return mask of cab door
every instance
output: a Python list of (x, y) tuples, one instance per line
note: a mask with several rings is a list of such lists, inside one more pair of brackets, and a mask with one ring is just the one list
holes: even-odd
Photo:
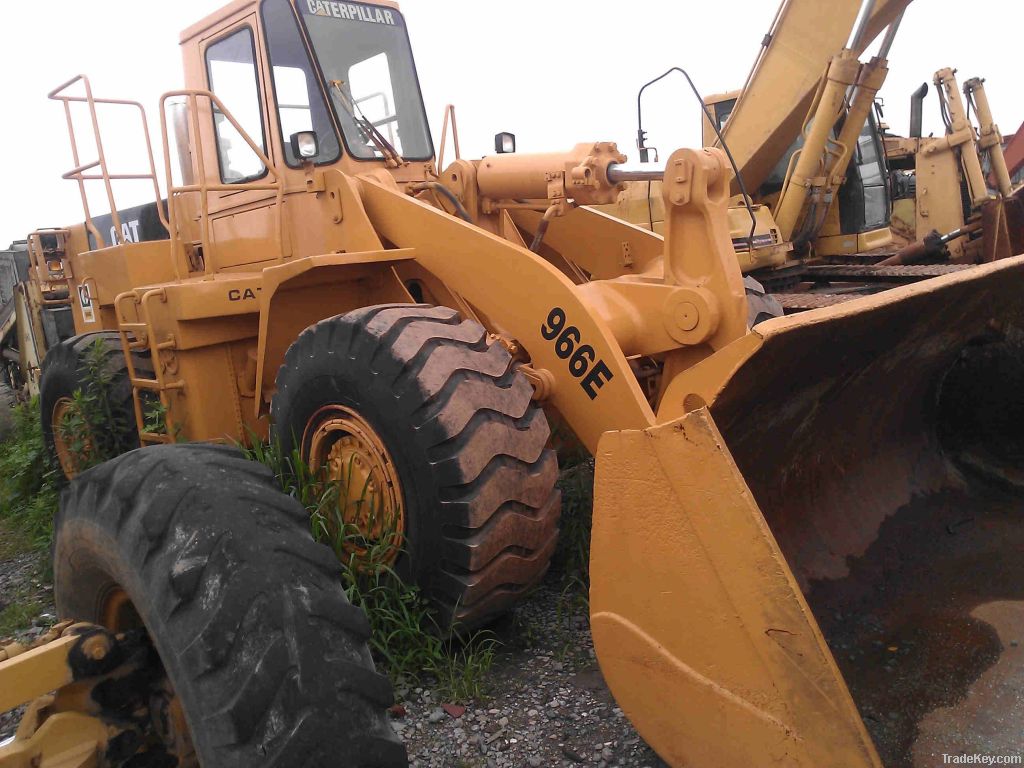
[[(210, 191), (208, 199), (212, 248), (206, 258), (213, 261), (207, 269), (236, 268), (255, 263), (276, 261), (287, 255), (287, 235), (278, 236), (278, 212), (276, 204), (276, 191), (268, 189), (247, 189), (246, 185), (271, 185), (277, 180), (274, 171), (249, 145), (220, 109), (211, 105), (206, 124), (212, 131), (212, 151), (207, 155), (206, 174), (208, 183), (239, 187), (234, 189)], [(216, 95), (257, 147), (275, 166), (275, 148), (270, 139), (267, 99), (268, 87), (263, 74), (265, 70), (257, 14), (249, 13), (211, 35), (199, 44), (205, 73), (206, 87)]]

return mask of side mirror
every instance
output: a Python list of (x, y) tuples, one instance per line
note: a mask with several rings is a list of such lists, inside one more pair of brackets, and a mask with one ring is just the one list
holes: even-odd
[(506, 132), (502, 132), (495, 135), (495, 152), (501, 154), (516, 153), (516, 138), (514, 134)]
[(319, 144), (317, 135), (315, 131), (303, 131), (294, 133), (290, 137), (290, 141), (292, 152), (297, 159), (304, 160), (311, 160), (315, 158), (319, 155)]

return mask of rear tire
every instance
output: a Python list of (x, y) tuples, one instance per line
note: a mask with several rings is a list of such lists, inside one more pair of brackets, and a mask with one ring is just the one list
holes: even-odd
[[(111, 420), (100, 436), (90, 435), (89, 439), (100, 459), (112, 458), (140, 446), (136, 424), (131, 384), (119, 337), (116, 332), (101, 332), (80, 335), (64, 341), (49, 350), (43, 362), (40, 389), (40, 402), (43, 437), (53, 466), (61, 470), (58, 476), (66, 480), (75, 476), (89, 461), (88, 457), (75, 456), (54, 427), (55, 418), (59, 418), (59, 410), (73, 400), (74, 392), (88, 388), (85, 364), (88, 350), (96, 342), (102, 344), (105, 361), (104, 369), (110, 377), (110, 384), (105, 393), (94, 393), (106, 398)], [(135, 362), (140, 374), (146, 375), (151, 369), (148, 359), (137, 355)]]
[(395, 465), (404, 501), (404, 548), (394, 568), (405, 581), (416, 583), (439, 610), (443, 621), (468, 630), (506, 611), (544, 576), (557, 542), (560, 504), (557, 457), (547, 446), (550, 433), (544, 412), (532, 402), (533, 389), (504, 346), (490, 339), (482, 326), (445, 307), (396, 305), (366, 308), (320, 322), (304, 331), (290, 348), (277, 379), (277, 391), (271, 404), (272, 431), (287, 457), (296, 448), (308, 460), (317, 420), (337, 406), (354, 411), (373, 428)]
[(131, 452), (83, 473), (65, 490), (55, 529), (55, 597), (61, 615), (122, 630), (141, 624), (146, 628), (183, 709), (200, 764), (220, 768), (272, 766), (342, 766), (388, 768), (407, 765), (406, 751), (387, 721), (385, 708), (393, 702), (390, 683), (375, 671), (366, 643), (370, 630), (365, 615), (347, 602), (333, 553), (312, 541), (302, 505), (281, 492), (271, 472), (228, 447), (193, 444), (153, 447)]

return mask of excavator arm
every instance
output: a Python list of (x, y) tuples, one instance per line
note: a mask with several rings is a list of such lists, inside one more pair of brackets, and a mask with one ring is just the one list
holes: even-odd
[[(823, 4), (817, 0), (784, 0), (769, 32), (764, 39), (762, 49), (724, 129), (724, 137), (736, 161), (738, 169), (748, 189), (754, 189), (761, 185), (786, 151), (799, 136), (829, 60), (845, 48), (855, 30), (862, 0), (837, 0)], [(850, 51), (854, 57), (859, 56), (876, 37), (899, 17), (912, 0), (873, 0), (869, 17), (858, 29)]]

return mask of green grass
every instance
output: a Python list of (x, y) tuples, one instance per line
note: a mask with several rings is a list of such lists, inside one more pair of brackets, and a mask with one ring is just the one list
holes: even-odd
[[(263, 463), (273, 471), (284, 491), (303, 504), (309, 513), (311, 532), (315, 539), (331, 547), (341, 563), (343, 584), (349, 601), (365, 611), (371, 626), (371, 649), (379, 667), (397, 684), (429, 684), (442, 696), (454, 701), (486, 697), (486, 676), (494, 661), (498, 643), (488, 632), (480, 632), (465, 636), (446, 632), (416, 586), (405, 583), (391, 567), (390, 555), (400, 538), (390, 521), (380, 519), (371, 508), (368, 518), (379, 522), (379, 529), (373, 538), (346, 520), (339, 499), (349, 499), (343, 480), (325, 480), (308, 466), (297, 451), (285, 456), (279, 445), (253, 441), (252, 447), (243, 448), (250, 459)], [(348, 504), (361, 507), (368, 502), (363, 487)]]
[(58, 496), (54, 471), (50, 469), (41, 429), (38, 402), (34, 399), (29, 403), (17, 406), (14, 411), (14, 428), (6, 441), (0, 444), (0, 515), (14, 539), (37, 549), (45, 549), (49, 544), (52, 534), (52, 521), (57, 508)]
[(7, 599), (11, 600), (0, 612), (0, 639), (12, 637), (17, 631), (28, 628), (44, 609), (44, 603), (29, 590), (22, 590)]

